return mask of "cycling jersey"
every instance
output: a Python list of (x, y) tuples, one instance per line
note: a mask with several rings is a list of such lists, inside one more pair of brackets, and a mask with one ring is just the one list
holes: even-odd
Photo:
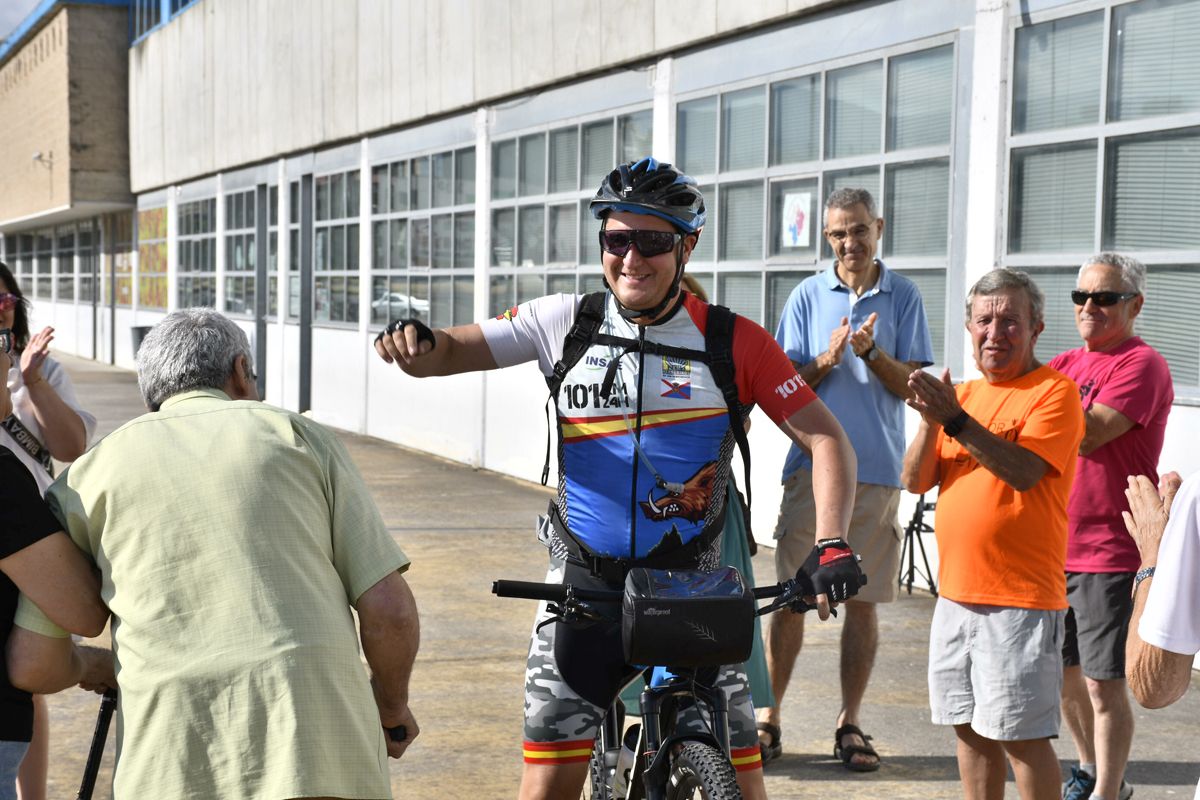
[[(641, 327), (621, 317), (610, 294), (599, 333), (628, 341), (631, 351), (621, 344), (593, 342), (564, 377), (557, 398), (557, 422), (560, 435), (558, 505), (560, 515), (576, 539), (596, 555), (625, 559), (636, 559), (670, 552), (721, 524), (733, 443), (726, 403), (708, 365), (679, 351), (704, 351), (709, 305), (685, 292), (683, 303), (656, 324)], [(734, 326), (733, 353), (739, 400), (745, 408), (758, 403), (777, 425), (816, 397), (768, 332), (745, 318), (738, 317)], [(553, 295), (527, 302), (480, 326), (497, 365), (503, 367), (536, 359), (543, 374), (550, 375), (562, 354), (564, 338), (572, 328), (580, 300), (578, 295)], [(655, 352), (655, 346), (671, 349), (672, 353)]]

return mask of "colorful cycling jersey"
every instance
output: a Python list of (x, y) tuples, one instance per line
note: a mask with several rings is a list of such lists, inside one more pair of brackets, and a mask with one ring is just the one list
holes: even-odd
[[(733, 439), (724, 397), (706, 363), (675, 354), (658, 356), (640, 349), (624, 353), (621, 345), (593, 343), (565, 376), (558, 395), (559, 463), (558, 509), (573, 535), (595, 555), (629, 560), (669, 552), (691, 541), (722, 519)], [(769, 333), (740, 315), (735, 322), (732, 350), (739, 399), (744, 406), (758, 403), (777, 425), (816, 397)], [(553, 295), (527, 302), (480, 326), (498, 367), (537, 360), (544, 375), (550, 375), (563, 350), (564, 339), (574, 323), (580, 300), (579, 295)], [(610, 294), (599, 333), (639, 343), (646, 342), (669, 348), (704, 352), (709, 305), (686, 293), (684, 303), (655, 325), (639, 326), (621, 318)], [(657, 482), (656, 474), (673, 487), (669, 490)], [(606, 393), (606, 373), (614, 377)], [(608, 366), (619, 358), (615, 374)]]

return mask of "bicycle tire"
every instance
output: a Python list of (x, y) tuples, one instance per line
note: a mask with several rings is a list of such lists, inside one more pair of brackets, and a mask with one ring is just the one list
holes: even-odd
[(683, 744), (674, 759), (669, 776), (666, 796), (667, 800), (686, 800), (690, 798), (700, 798), (704, 800), (743, 800), (737, 784), (735, 770), (725, 755), (717, 748), (701, 742), (690, 741)]
[(595, 738), (591, 755), (589, 760), (588, 781), (583, 797), (593, 800), (613, 800), (611, 782), (612, 778), (611, 771), (605, 765), (605, 753), (601, 745), (601, 737), (599, 733)]

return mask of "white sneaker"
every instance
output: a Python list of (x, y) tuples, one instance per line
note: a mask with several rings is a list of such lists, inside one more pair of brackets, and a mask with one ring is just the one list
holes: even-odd
[(1134, 793), (1134, 787), (1123, 780), (1118, 795), (1118, 800), (1129, 800)]

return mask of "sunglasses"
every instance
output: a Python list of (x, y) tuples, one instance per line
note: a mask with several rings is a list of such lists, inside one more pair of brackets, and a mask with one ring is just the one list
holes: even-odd
[(678, 233), (652, 230), (606, 230), (599, 231), (599, 244), (604, 251), (618, 257), (624, 257), (632, 246), (636, 246), (638, 253), (646, 258), (660, 255), (671, 251), (682, 235)]
[(5, 311), (15, 307), (20, 299), (17, 295), (10, 293), (0, 293), (0, 311)]
[(1138, 292), (1130, 292), (1122, 293), (1110, 291), (1087, 292), (1080, 290), (1072, 290), (1071, 295), (1072, 302), (1078, 306), (1084, 306), (1089, 299), (1097, 306), (1108, 307), (1137, 296)]

